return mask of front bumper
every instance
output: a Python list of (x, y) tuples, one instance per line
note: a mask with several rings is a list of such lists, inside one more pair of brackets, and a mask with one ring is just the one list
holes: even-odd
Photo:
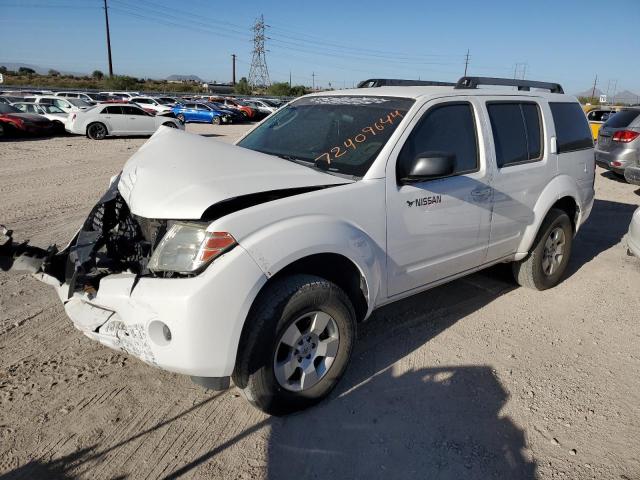
[(253, 300), (266, 281), (264, 273), (242, 247), (238, 246), (216, 260), (204, 272), (195, 277), (170, 279), (143, 277), (137, 279), (134, 274), (113, 274), (102, 278), (96, 295), (77, 292), (68, 300), (68, 284), (60, 285), (57, 289), (66, 311), (76, 327), (87, 336), (111, 348), (126, 352), (149, 364), (173, 372), (200, 377), (226, 377), (231, 375), (235, 364), (237, 349), (243, 325)]
[(640, 207), (634, 213), (632, 219), (626, 239), (627, 247), (635, 256), (640, 258)]

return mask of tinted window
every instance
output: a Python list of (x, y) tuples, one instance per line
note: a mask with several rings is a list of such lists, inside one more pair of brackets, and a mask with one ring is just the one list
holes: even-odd
[(211, 110), (208, 106), (201, 104), (199, 104), (196, 106), (197, 110), (209, 111)]
[(114, 114), (118, 115), (122, 114), (122, 110), (120, 106), (108, 106), (103, 109), (101, 113), (104, 114)]
[(146, 113), (142, 110), (138, 108), (131, 106), (123, 106), (121, 107), (125, 115), (146, 115)]
[(582, 109), (578, 103), (567, 103), (549, 102), (555, 126), (557, 141), (557, 149), (558, 153), (562, 153), (577, 150), (591, 148), (593, 147), (593, 141), (591, 132), (585, 115)]
[(456, 159), (455, 174), (468, 173), (478, 169), (478, 158), (476, 130), (472, 107), (467, 103), (456, 103), (434, 107), (425, 114), (413, 131), (404, 146), (399, 157), (399, 161), (410, 161), (419, 154), (427, 152), (446, 152), (454, 154)]
[(629, 126), (640, 114), (640, 109), (638, 110), (623, 110), (611, 116), (606, 122), (603, 126), (610, 128), (623, 128)]
[(525, 103), (491, 103), (487, 105), (490, 118), (496, 153), (496, 160), (499, 168), (515, 164), (541, 159), (541, 134), (539, 110), (537, 104)]

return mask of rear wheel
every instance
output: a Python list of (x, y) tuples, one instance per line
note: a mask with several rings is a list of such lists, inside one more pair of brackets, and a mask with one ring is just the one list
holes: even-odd
[(105, 138), (107, 134), (107, 129), (105, 125), (101, 123), (98, 122), (90, 124), (87, 128), (87, 137), (94, 140), (101, 140)]
[(239, 350), (233, 378), (235, 383), (254, 406), (269, 414), (282, 415), (312, 406), (328, 395), (342, 376), (348, 364), (355, 338), (356, 323), (354, 309), (346, 294), (335, 284), (319, 277), (308, 275), (295, 275), (277, 281), (262, 292), (248, 319)]
[(538, 290), (544, 290), (556, 286), (560, 281), (566, 269), (570, 256), (573, 238), (573, 228), (568, 215), (564, 211), (552, 208), (546, 217), (534, 242), (533, 249), (526, 258), (513, 264), (513, 270), (516, 281), (522, 286)]

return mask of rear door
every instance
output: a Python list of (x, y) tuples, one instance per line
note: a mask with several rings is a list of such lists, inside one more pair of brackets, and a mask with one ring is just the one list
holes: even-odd
[(115, 105), (104, 106), (98, 115), (99, 119), (97, 120), (102, 120), (107, 126), (110, 134), (116, 135), (120, 134), (127, 129), (127, 123), (121, 106)]
[(490, 150), (496, 170), (493, 179), (493, 211), (487, 261), (493, 261), (511, 255), (516, 252), (526, 228), (535, 221), (533, 209), (541, 193), (556, 172), (555, 155), (550, 154), (548, 140), (552, 135), (552, 126), (544, 123), (543, 111), (549, 119), (548, 104), (534, 97), (527, 98), (515, 97), (508, 99), (501, 97), (493, 99), (485, 99), (484, 110), (491, 130), (490, 141), (494, 146)]
[[(425, 286), (479, 266), (485, 261), (490, 229), (492, 197), (490, 182), (491, 169), (487, 167), (482, 123), (476, 100), (449, 98), (426, 103), (404, 133), (393, 152), (387, 167), (387, 247), (388, 295), (393, 296)], [(454, 173), (448, 177), (399, 186), (396, 176), (397, 161), (404, 155), (414, 156), (424, 152), (444, 152), (455, 155), (456, 167)]]

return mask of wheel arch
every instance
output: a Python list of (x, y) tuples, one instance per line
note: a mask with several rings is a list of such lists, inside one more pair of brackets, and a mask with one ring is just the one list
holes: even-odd
[(109, 125), (105, 122), (100, 120), (94, 120), (89, 122), (88, 122), (85, 127), (85, 135), (88, 135), (88, 129), (89, 129), (91, 125), (98, 124), (102, 124), (105, 128), (107, 132), (106, 135), (110, 135), (111, 134), (111, 130)]
[(556, 208), (565, 211), (569, 217), (571, 221), (574, 233), (578, 230), (582, 213), (579, 188), (575, 180), (568, 176), (564, 175), (555, 178), (550, 182), (539, 197), (537, 202), (533, 209), (534, 217), (534, 222), (527, 227), (524, 232), (516, 254), (516, 260), (522, 259), (529, 253), (537, 234), (550, 210)]

